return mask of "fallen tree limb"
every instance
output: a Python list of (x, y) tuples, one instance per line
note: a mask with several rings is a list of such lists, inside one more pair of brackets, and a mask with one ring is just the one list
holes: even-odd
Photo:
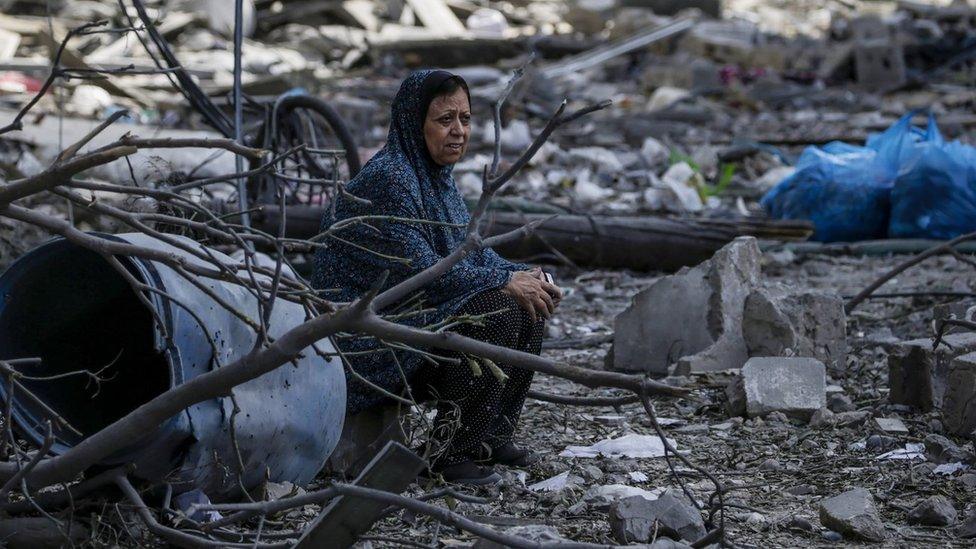
[(887, 282), (906, 270), (932, 257), (952, 252), (955, 246), (961, 243), (976, 239), (976, 231), (958, 237), (930, 248), (901, 263), (884, 274), (848, 301), (845, 305), (845, 312), (849, 314), (866, 299)]

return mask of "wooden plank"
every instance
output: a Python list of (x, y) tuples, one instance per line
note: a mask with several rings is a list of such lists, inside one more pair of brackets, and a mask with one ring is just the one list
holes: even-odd
[[(325, 508), (295, 545), (293, 549), (344, 549), (353, 545), (360, 535), (366, 532), (381, 516), (388, 504), (379, 501), (345, 496), (339, 496)], [(426, 466), (425, 461), (399, 443), (390, 441), (369, 463), (363, 471), (354, 481), (354, 485), (398, 493), (406, 488)]]
[(427, 29), (444, 36), (456, 36), (466, 34), (466, 29), (464, 25), (445, 3), (441, 0), (407, 0), (407, 2), (413, 10), (416, 15)]

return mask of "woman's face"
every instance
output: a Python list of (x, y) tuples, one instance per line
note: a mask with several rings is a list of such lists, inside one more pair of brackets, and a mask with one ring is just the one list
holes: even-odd
[(460, 88), (451, 94), (438, 96), (431, 101), (423, 127), (425, 140), (430, 155), (436, 164), (443, 166), (456, 163), (463, 155), (466, 150), (470, 133), (470, 106), (466, 92)]

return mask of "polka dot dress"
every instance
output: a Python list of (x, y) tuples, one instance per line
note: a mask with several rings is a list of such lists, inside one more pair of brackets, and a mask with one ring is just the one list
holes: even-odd
[[(422, 390), (436, 399), (437, 414), (433, 435), (435, 444), (448, 446), (437, 462), (443, 466), (451, 465), (484, 456), (488, 449), (494, 450), (512, 440), (534, 372), (502, 364), (496, 364), (509, 378), (503, 383), (483, 364), (478, 376), (468, 364), (468, 357), (457, 353), (441, 351), (441, 355), (462, 360), (460, 365), (451, 364), (425, 365), (421, 374)], [(539, 355), (546, 321), (540, 319), (534, 322), (528, 312), (521, 308), (513, 297), (498, 290), (489, 290), (475, 295), (460, 309), (459, 314), (478, 315), (495, 312), (486, 317), (481, 325), (463, 324), (454, 331), (466, 336), (493, 344)]]

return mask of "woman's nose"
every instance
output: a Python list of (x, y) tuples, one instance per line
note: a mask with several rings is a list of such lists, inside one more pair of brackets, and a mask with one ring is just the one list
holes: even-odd
[(452, 135), (459, 136), (463, 135), (463, 125), (459, 119), (455, 119), (452, 123), (450, 127), (450, 132)]

